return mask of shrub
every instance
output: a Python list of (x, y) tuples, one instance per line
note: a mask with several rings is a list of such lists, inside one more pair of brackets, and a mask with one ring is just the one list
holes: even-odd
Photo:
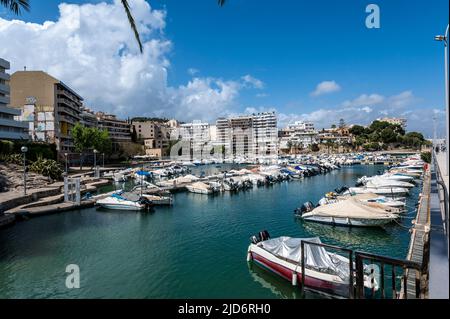
[(37, 173), (42, 175), (47, 176), (55, 180), (57, 180), (61, 179), (63, 172), (63, 170), (59, 164), (59, 163), (54, 160), (49, 159), (45, 159), (41, 157), (40, 156), (37, 160), (30, 165), (30, 170)]
[(8, 155), (12, 153), (14, 148), (14, 143), (10, 141), (4, 140), (0, 140), (0, 154), (4, 155)]

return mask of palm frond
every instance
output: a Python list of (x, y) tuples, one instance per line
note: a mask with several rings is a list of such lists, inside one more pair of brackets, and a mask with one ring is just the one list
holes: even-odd
[(12, 12), (17, 15), (19, 15), (22, 13), (22, 9), (26, 11), (29, 11), (30, 7), (29, 0), (0, 0), (0, 4), (7, 8)]
[(134, 33), (134, 34), (139, 46), (140, 52), (143, 53), (143, 47), (137, 27), (130, 8), (129, 4), (127, 0), (121, 0), (123, 6), (126, 12), (129, 22)]
[(225, 4), (226, 0), (218, 0), (218, 2), (219, 6), (223, 6)]

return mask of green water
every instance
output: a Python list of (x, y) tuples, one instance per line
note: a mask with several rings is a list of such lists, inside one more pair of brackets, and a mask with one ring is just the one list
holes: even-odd
[[(298, 181), (285, 182), (266, 188), (258, 188), (236, 194), (226, 193), (212, 197), (188, 193), (175, 194), (175, 205), (170, 208), (157, 208), (151, 213), (129, 213), (89, 209), (36, 218), (18, 223), (14, 227), (0, 230), (0, 298), (298, 298), (300, 293), (287, 282), (254, 266), (247, 266), (246, 253), (250, 236), (266, 228), (273, 237), (284, 235), (296, 237), (318, 236), (325, 242), (389, 256), (402, 258), (406, 256), (409, 239), (409, 231), (395, 224), (382, 229), (352, 229), (302, 222), (294, 218), (293, 209), (308, 200), (316, 202), (328, 191), (343, 185), (353, 185), (359, 176), (375, 174), (382, 167), (376, 166), (354, 166)], [(68, 264), (76, 264), (80, 267), (81, 289), (67, 289), (65, 285), (66, 276), (65, 269)], [(415, 187), (407, 205), (414, 207), (419, 190)], [(412, 220), (404, 219), (402, 223), (409, 226)], [(415, 215), (412, 209), (408, 216)]]

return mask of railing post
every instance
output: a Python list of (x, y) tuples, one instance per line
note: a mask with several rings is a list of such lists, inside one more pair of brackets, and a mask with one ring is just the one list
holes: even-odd
[(301, 289), (302, 299), (305, 295), (305, 252), (304, 254), (305, 245), (303, 241), (301, 241)]
[(350, 299), (354, 299), (354, 288), (353, 271), (353, 252), (351, 251), (349, 251), (349, 297)]
[(364, 299), (364, 279), (363, 262), (362, 258), (358, 252), (355, 253), (356, 273), (356, 298), (360, 299)]

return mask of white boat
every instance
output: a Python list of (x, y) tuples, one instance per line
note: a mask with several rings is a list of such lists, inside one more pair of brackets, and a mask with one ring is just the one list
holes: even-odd
[(387, 208), (380, 205), (369, 205), (354, 198), (349, 198), (349, 199), (326, 205), (313, 208), (309, 205), (304, 205), (297, 213), (303, 220), (342, 226), (352, 226), (367, 227), (382, 226), (391, 222), (398, 218), (398, 214), (389, 211)]
[(142, 198), (138, 195), (131, 193), (124, 193), (118, 192), (120, 193), (115, 193), (103, 199), (97, 200), (96, 204), (104, 208), (114, 210), (125, 210), (130, 211), (128, 210), (136, 211), (143, 210), (149, 208), (151, 204), (150, 202)]
[(405, 209), (405, 203), (404, 198), (391, 198), (370, 193), (353, 195), (338, 196), (337, 194), (333, 193), (331, 194), (327, 194), (327, 196), (321, 199), (318, 204), (321, 205), (326, 205), (338, 202), (339, 201), (346, 200), (352, 197), (366, 204), (375, 203), (380, 205), (389, 207), (396, 208), (402, 211)]
[[(259, 236), (253, 236), (247, 252), (247, 261), (256, 263), (258, 265), (289, 281), (293, 285), (301, 285), (303, 273), (302, 272), (302, 255), (301, 242), (303, 241), (321, 244), (319, 237), (311, 238), (293, 238), (284, 236), (271, 239), (267, 232), (261, 232)], [(316, 245), (304, 244), (304, 255), (305, 261), (304, 272), (304, 285), (310, 289), (335, 295), (347, 297), (351, 286), (349, 260), (348, 258), (328, 251), (323, 247)], [(370, 270), (365, 267), (364, 282), (364, 286), (378, 291), (378, 284), (376, 280), (372, 283), (369, 276), (365, 273)]]
[(377, 176), (371, 178), (366, 180), (365, 185), (366, 188), (389, 188), (393, 187), (408, 188), (413, 188), (415, 185), (411, 183), (407, 182), (400, 181), (393, 179), (385, 179), (381, 177)]
[(401, 197), (407, 195), (409, 192), (409, 190), (405, 188), (393, 187), (388, 188), (388, 187), (373, 188), (359, 187), (351, 187), (345, 192), (340, 195), (349, 195), (373, 193), (379, 195), (394, 197)]
[(189, 185), (186, 185), (187, 190), (192, 193), (203, 194), (212, 194), (219, 191), (207, 184), (202, 182), (196, 182)]
[(171, 205), (173, 204), (173, 200), (171, 196), (165, 196), (149, 194), (143, 194), (142, 197), (145, 198), (151, 202), (152, 204), (161, 206), (164, 205)]

